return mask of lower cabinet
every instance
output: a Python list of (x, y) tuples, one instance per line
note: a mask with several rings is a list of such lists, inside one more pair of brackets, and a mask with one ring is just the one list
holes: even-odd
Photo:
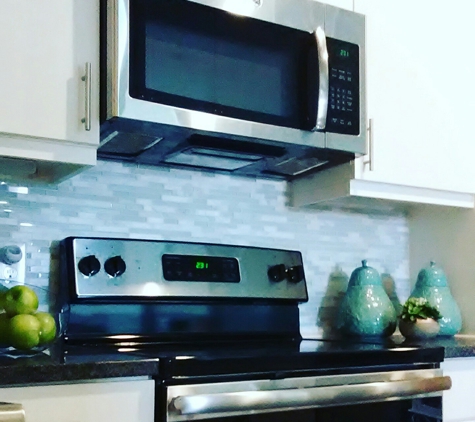
[(0, 388), (0, 401), (18, 403), (22, 404), (25, 411), (26, 422), (154, 422), (154, 381), (149, 379), (141, 379), (127, 380), (123, 379), (112, 380), (102, 380), (94, 382), (85, 382), (70, 384)]
[(456, 358), (446, 359), (441, 366), (445, 375), (451, 376), (452, 382), (452, 388), (443, 393), (443, 422), (475, 422), (475, 401), (473, 398), (475, 390), (475, 357), (469, 358)]

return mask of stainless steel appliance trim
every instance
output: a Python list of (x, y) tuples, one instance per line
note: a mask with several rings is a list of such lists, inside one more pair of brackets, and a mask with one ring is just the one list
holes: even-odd
[[(301, 252), (239, 246), (163, 241), (145, 241), (122, 239), (73, 238), (73, 256), (76, 291), (79, 298), (103, 297), (221, 297), (248, 298), (267, 298), (301, 300), (307, 300), (306, 280), (296, 283), (286, 280), (275, 282), (269, 279), (268, 270), (271, 265), (284, 264), (287, 268), (303, 265)], [(195, 281), (166, 281), (163, 275), (162, 254), (191, 255), (207, 257), (229, 257), (238, 259), (241, 279), (239, 283)], [(100, 272), (92, 276), (85, 276), (78, 269), (79, 262), (82, 258), (94, 255), (101, 264)], [(119, 256), (126, 262), (126, 270), (122, 275), (112, 278), (104, 269), (104, 264), (110, 257)]]
[(440, 396), (442, 391), (450, 389), (451, 385), (450, 377), (442, 375), (442, 370), (430, 370), (398, 371), (377, 373), (300, 378), (295, 379), (250, 381), (231, 383), (185, 386), (173, 386), (168, 388), (168, 422), (211, 417), (233, 416), (237, 415), (330, 406), (356, 404), (434, 396)]
[(0, 402), (0, 422), (25, 422), (25, 412), (21, 404), (11, 403)]
[(188, 397), (176, 397), (170, 405), (181, 415), (198, 415), (205, 414), (237, 412), (243, 414), (261, 410), (268, 412), (283, 409), (300, 409), (304, 408), (367, 403), (393, 399), (417, 397), (422, 394), (450, 389), (450, 377), (441, 377), (439, 378), (405, 381), (372, 383), (363, 385), (355, 385), (311, 388), (303, 390), (281, 390), (215, 394), (211, 395), (200, 395)]
[(91, 68), (91, 63), (87, 62), (85, 65), (85, 74), (81, 79), (85, 84), (85, 117), (81, 119), (81, 122), (84, 123), (86, 132), (91, 130), (91, 102), (92, 88), (91, 79), (92, 75)]
[(358, 136), (326, 132), (326, 147), (337, 150), (351, 151), (360, 154), (366, 154), (367, 150), (367, 143), (366, 139), (367, 135), (366, 127), (367, 123), (366, 94), (366, 62), (365, 57), (366, 53), (365, 36), (365, 16), (361, 14), (328, 5), (325, 7), (325, 31), (326, 37), (333, 38), (359, 45), (359, 76), (360, 86), (359, 90), (360, 96), (360, 132)]
[(118, 10), (119, 4), (118, 0), (107, 0), (106, 29), (106, 87), (105, 92), (101, 89), (101, 95), (106, 95), (106, 118), (109, 119), (118, 115), (118, 93), (119, 87), (118, 83), (119, 77), (119, 70), (117, 66), (121, 61), (119, 58), (119, 36), (123, 38), (128, 37), (128, 28), (127, 21), (119, 22), (119, 15)]
[(315, 128), (312, 130), (324, 130), (326, 126), (328, 108), (329, 86), (329, 60), (325, 32), (320, 26), (315, 32), (316, 42), (317, 42), (319, 66), (319, 91), (318, 98), (317, 119)]

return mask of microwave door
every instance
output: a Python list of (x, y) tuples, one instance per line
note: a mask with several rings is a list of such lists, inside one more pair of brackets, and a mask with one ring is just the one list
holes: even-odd
[(132, 2), (125, 0), (107, 0), (116, 8), (107, 8), (107, 14), (116, 9), (118, 15), (112, 21), (127, 23), (119, 34), (118, 46), (125, 46), (123, 51), (113, 51), (116, 63), (114, 73), (121, 79), (115, 82), (115, 95), (110, 96), (120, 103), (114, 107), (116, 113), (107, 114), (109, 119), (118, 118), (126, 121), (147, 122), (173, 126), (187, 130), (203, 130), (229, 136), (238, 136), (324, 148), (325, 136), (323, 132), (312, 132), (306, 113), (306, 55), (310, 44), (314, 42), (313, 31), (324, 24), (324, 7), (319, 3), (309, 0), (298, 1), (294, 8), (291, 0), (266, 1), (257, 7), (252, 0), (248, 2), (255, 8), (260, 17), (238, 16), (218, 7), (219, 2), (196, 2), (181, 0), (167, 1), (139, 0)]

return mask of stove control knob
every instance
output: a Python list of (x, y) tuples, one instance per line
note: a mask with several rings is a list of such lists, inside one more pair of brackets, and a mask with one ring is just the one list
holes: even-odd
[(112, 277), (118, 277), (122, 275), (126, 270), (126, 264), (124, 260), (119, 256), (115, 256), (106, 260), (105, 264), (104, 265), (105, 271)]
[(275, 282), (279, 282), (285, 279), (286, 275), (286, 268), (284, 264), (278, 264), (280, 265), (275, 265), (270, 267), (268, 270), (268, 276), (270, 280)]
[(101, 267), (101, 265), (98, 259), (93, 255), (89, 255), (81, 259), (78, 264), (78, 268), (80, 272), (84, 275), (89, 277), (93, 276), (99, 272)]
[(287, 275), (288, 281), (292, 282), (293, 283), (297, 283), (304, 279), (303, 265), (297, 265), (287, 269)]

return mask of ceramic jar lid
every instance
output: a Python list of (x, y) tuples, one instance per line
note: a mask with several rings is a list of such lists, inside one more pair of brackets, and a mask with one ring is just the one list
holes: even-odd
[(444, 272), (434, 261), (430, 261), (430, 266), (421, 270), (418, 275), (416, 286), (423, 287), (421, 286), (439, 287), (443, 287), (447, 286), (447, 280)]
[(362, 266), (357, 268), (352, 272), (349, 283), (349, 287), (353, 286), (374, 285), (382, 285), (381, 278), (377, 270), (371, 267), (367, 266), (367, 260), (362, 260)]

